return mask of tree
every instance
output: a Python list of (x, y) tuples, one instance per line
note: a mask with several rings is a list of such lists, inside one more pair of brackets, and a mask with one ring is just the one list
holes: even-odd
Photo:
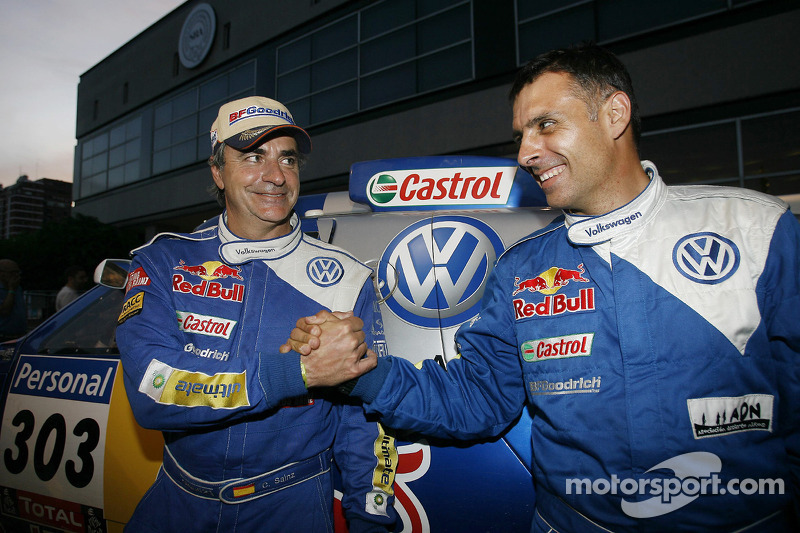
[(0, 258), (7, 258), (15, 260), (23, 271), (22, 287), (27, 290), (57, 290), (65, 284), (64, 271), (69, 265), (78, 265), (83, 267), (91, 277), (95, 267), (103, 258), (129, 258), (129, 251), (143, 243), (143, 237), (138, 229), (130, 228), (119, 228), (99, 222), (96, 218), (80, 215), (56, 222), (48, 222), (40, 230), (15, 236), (6, 240), (0, 240)]

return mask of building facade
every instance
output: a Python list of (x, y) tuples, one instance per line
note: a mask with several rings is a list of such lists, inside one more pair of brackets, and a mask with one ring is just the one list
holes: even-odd
[(800, 46), (800, 4), (786, 0), (653, 0), (587, 0), (555, 2), (548, 0), (189, 0), (81, 76), (78, 97), (73, 195), (76, 211), (112, 224), (141, 226), (149, 234), (165, 230), (187, 230), (221, 210), (207, 190), (211, 183), (207, 162), (210, 149), (209, 128), (221, 103), (255, 93), (285, 102), (298, 123), (310, 131), (315, 149), (301, 175), (303, 194), (346, 189), (349, 167), (355, 161), (409, 156), (467, 154), (516, 157), (511, 137), (511, 109), (507, 96), (515, 70), (540, 52), (582, 41), (594, 41), (616, 52), (631, 72), (643, 119), (642, 158), (653, 160), (668, 183), (714, 183), (746, 187), (789, 197), (800, 192), (800, 74), (793, 56)]
[(16, 235), (40, 229), (46, 222), (62, 220), (71, 216), (71, 199), (73, 183), (44, 178), (32, 181), (25, 175), (19, 177), (15, 184), (7, 187), (0, 187), (0, 219), (2, 223), (0, 238), (7, 239)]

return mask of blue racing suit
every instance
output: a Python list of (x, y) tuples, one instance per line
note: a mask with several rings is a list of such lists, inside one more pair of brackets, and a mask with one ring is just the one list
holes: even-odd
[(419, 370), (401, 358), (380, 357), (377, 368), (359, 379), (351, 393), (364, 399), (368, 412), (380, 413), (384, 424), (432, 435), (462, 438), (499, 434), (527, 404), (532, 415), (533, 473), (537, 498), (533, 531), (794, 531), (800, 432), (800, 225), (781, 200), (747, 190), (709, 186), (666, 187), (651, 162), (642, 163), (651, 180), (644, 192), (627, 205), (600, 217), (565, 215), (509, 248), (500, 258), (487, 283), (479, 317), (461, 326), (456, 337), (460, 355), (444, 368), (427, 359)]
[(378, 349), (385, 343), (369, 269), (340, 249), (305, 236), (295, 214), (290, 234), (265, 241), (240, 240), (226, 227), (224, 214), (217, 226), (190, 234), (161, 234), (135, 252), (117, 332), (127, 393), (136, 419), (143, 427), (161, 430), (165, 439), (164, 462), (154, 484), (142, 499), (128, 525), (128, 530), (172, 531), (190, 528), (195, 531), (284, 531), (333, 532), (334, 495), (331, 470), (332, 458), (343, 476), (342, 506), (351, 531), (383, 531), (395, 521), (392, 487), (397, 458), (393, 438), (384, 432), (376, 419), (368, 420), (361, 405), (334, 390), (306, 390), (298, 353), (280, 354), (278, 350), (299, 317), (315, 313), (321, 306), (330, 310), (351, 310), (365, 321), (368, 344)]

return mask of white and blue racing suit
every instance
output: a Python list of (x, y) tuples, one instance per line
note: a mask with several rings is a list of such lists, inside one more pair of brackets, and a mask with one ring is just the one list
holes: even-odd
[(642, 163), (651, 180), (645, 191), (627, 205), (599, 217), (567, 215), (509, 248), (500, 258), (488, 281), (479, 318), (461, 326), (456, 338), (461, 356), (443, 368), (427, 359), (420, 370), (399, 357), (379, 357), (378, 368), (360, 378), (352, 391), (387, 425), (432, 435), (462, 438), (499, 434), (528, 404), (532, 417), (533, 471), (537, 502), (532, 531), (794, 531), (800, 452), (800, 225), (782, 200), (743, 189), (703, 186), (666, 187), (651, 162)]
[(395, 521), (392, 487), (397, 458), (393, 438), (385, 433), (376, 419), (368, 420), (361, 405), (334, 390), (306, 390), (298, 353), (280, 354), (278, 350), (299, 317), (315, 313), (321, 307), (332, 310), (351, 310), (365, 321), (368, 345), (378, 347), (385, 342), (369, 269), (340, 249), (305, 236), (295, 214), (290, 234), (265, 241), (240, 240), (226, 227), (223, 214), (218, 225), (192, 234), (164, 234), (135, 251), (117, 334), (127, 393), (137, 421), (144, 427), (163, 431), (165, 442), (164, 463), (153, 486), (146, 493), (127, 526), (130, 531), (284, 531), (333, 532), (334, 526), (332, 459), (341, 472), (343, 487), (342, 505), (351, 532), (383, 531)]

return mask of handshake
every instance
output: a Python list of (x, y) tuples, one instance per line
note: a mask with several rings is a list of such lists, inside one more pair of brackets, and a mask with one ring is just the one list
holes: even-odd
[(331, 312), (322, 310), (313, 316), (300, 318), (285, 344), (280, 346), (279, 352), (284, 354), (293, 350), (301, 354), (301, 361), (305, 369), (305, 379), (307, 387), (315, 387), (334, 386), (356, 378), (373, 369), (377, 364), (377, 355), (366, 346), (363, 321), (349, 312)]

